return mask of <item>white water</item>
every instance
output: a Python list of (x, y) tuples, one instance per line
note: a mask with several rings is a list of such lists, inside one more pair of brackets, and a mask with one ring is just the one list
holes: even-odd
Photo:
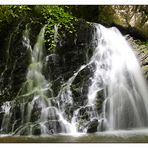
[[(21, 126), (17, 130), (19, 135), (27, 126), (29, 129), (28, 135), (32, 135), (33, 129), (35, 125), (31, 124), (33, 109), (37, 106), (37, 110), (40, 110), (40, 116), (36, 122), (40, 127), (42, 136), (54, 133), (64, 133), (77, 134), (78, 130), (78, 126), (81, 126), (81, 120), (82, 121), (80, 113), (83, 108), (90, 118), (86, 121), (85, 119), (83, 122), (84, 127), (80, 127), (83, 133), (87, 132), (88, 124), (95, 119), (99, 120), (98, 131), (104, 129), (110, 131), (118, 130), (138, 129), (148, 127), (148, 97), (147, 86), (142, 74), (139, 64), (131, 48), (119, 31), (115, 28), (106, 28), (101, 25), (95, 24), (98, 44), (90, 60), (86, 65), (82, 65), (61, 87), (61, 89), (56, 97), (54, 96), (52, 88), (52, 83), (46, 79), (42, 71), (43, 69), (43, 62), (48, 61), (48, 57), (44, 57), (44, 37), (45, 27), (42, 28), (39, 34), (33, 50), (30, 44), (29, 35), (29, 30), (27, 27), (24, 33), (22, 43), (31, 53), (31, 62), (29, 66), (26, 81), (21, 91), (21, 97), (29, 97), (33, 95), (32, 101), (29, 101), (24, 99), (21, 105)], [(92, 73), (91, 82), (90, 86), (88, 86), (88, 95), (87, 93), (88, 103), (75, 109), (72, 116), (68, 119), (66, 111), (68, 106), (74, 106), (73, 96), (71, 88), (72, 84), (79, 73), (87, 67), (93, 64), (94, 65)], [(2, 107), (2, 112), (5, 112), (2, 123), (1, 130), (5, 129), (7, 131), (11, 117), (11, 107), (13, 107), (10, 102), (5, 102)], [(103, 97), (102, 112), (98, 113), (96, 102), (98, 98), (98, 94), (103, 90)], [(56, 41), (58, 28), (55, 25), (55, 39)], [(56, 107), (52, 105), (51, 100), (53, 99), (57, 103)], [(13, 128), (16, 123), (13, 123)], [(27, 113), (25, 111), (27, 107)], [(46, 67), (47, 63), (45, 63)]]
[[(53, 130), (58, 130), (58, 128), (56, 124), (59, 122), (59, 125), (61, 129), (61, 132), (71, 132), (71, 124), (66, 121), (58, 110), (57, 108), (51, 106), (51, 101), (50, 101), (53, 97), (53, 92), (51, 88), (52, 85), (49, 80), (48, 83), (44, 76), (42, 71), (43, 69), (43, 62), (44, 58), (46, 59), (43, 54), (44, 46), (44, 37), (45, 27), (43, 27), (40, 32), (38, 36), (38, 38), (33, 50), (32, 51), (31, 56), (32, 54), (32, 63), (30, 64), (27, 76), (27, 82), (29, 82), (29, 86), (27, 83), (27, 91), (26, 93), (25, 91), (25, 96), (27, 92), (29, 94), (34, 93), (35, 96), (33, 100), (29, 103), (28, 104), (28, 113), (27, 122), (29, 122), (30, 121), (31, 113), (33, 109), (35, 102), (41, 109), (41, 115), (39, 121), (39, 122), (41, 129), (41, 133), (42, 135), (46, 135), (50, 133), (51, 132), (56, 132)], [(51, 122), (50, 126), (54, 129), (50, 131), (46, 125), (47, 120), (48, 121)], [(51, 95), (51, 98), (49, 98), (47, 94), (49, 91)], [(45, 65), (47, 65), (46, 62)]]
[(10, 102), (5, 102), (2, 106), (2, 111), (0, 113), (3, 112), (5, 112), (2, 122), (1, 129), (0, 128), (1, 132), (3, 130), (8, 131), (8, 127), (10, 122), (11, 112), (10, 111), (11, 107)]
[[(71, 86), (74, 80), (80, 71), (84, 69), (86, 66), (87, 65), (82, 65), (77, 72), (76, 71), (70, 79), (69, 77), (69, 80), (65, 83), (64, 83), (62, 88), (59, 93), (57, 97), (58, 99), (58, 108), (59, 108), (61, 113), (63, 114), (61, 115), (64, 120), (63, 116), (65, 116), (66, 104), (73, 105), (73, 100), (72, 95)], [(77, 135), (77, 126), (76, 128), (77, 124), (76, 117), (78, 115), (75, 115), (77, 111), (77, 110), (75, 111), (70, 123), (69, 124), (69, 133), (76, 135)]]
[[(98, 39), (98, 44), (94, 52), (92, 57), (88, 63), (81, 68), (74, 74), (78, 75), (79, 72), (87, 66), (92, 64), (96, 65), (93, 71), (93, 76), (91, 79), (91, 84), (88, 88), (88, 103), (86, 107), (91, 107), (89, 115), (92, 121), (95, 117), (100, 123), (99, 127), (98, 125), (98, 130), (101, 130), (102, 126), (107, 130), (132, 129), (137, 128), (139, 129), (148, 127), (148, 91), (147, 85), (142, 73), (140, 66), (132, 49), (132, 48), (121, 34), (116, 28), (106, 28), (101, 25), (96, 25), (97, 32), (96, 32)], [(99, 115), (96, 109), (97, 92), (104, 90), (104, 102), (102, 106), (102, 113)], [(80, 121), (79, 116), (79, 112), (81, 108), (79, 108), (73, 112), (72, 124), (76, 127)], [(68, 94), (72, 95), (69, 87), (72, 83), (70, 77), (67, 89)], [(87, 129), (84, 128), (82, 132), (86, 132)], [(75, 75), (73, 75), (72, 80), (75, 80)], [(70, 98), (70, 102), (72, 99), (70, 96), (65, 98)]]
[[(108, 130), (123, 129), (148, 127), (148, 91), (146, 83), (143, 76), (138, 62), (131, 48), (127, 42), (121, 34), (116, 28), (112, 28), (108, 29), (100, 25), (96, 25), (98, 37), (98, 45), (90, 62), (94, 62), (96, 67), (92, 80), (92, 84), (89, 88), (88, 96), (89, 104), (91, 105), (95, 103), (97, 92), (103, 87), (98, 85), (101, 80), (103, 83), (104, 94), (105, 98), (103, 110), (104, 120), (106, 124)], [(106, 109), (107, 105), (109, 107)]]
[[(53, 99), (53, 92), (51, 87), (52, 85), (49, 80), (47, 81), (42, 71), (43, 71), (43, 66), (45, 60), (49, 57), (45, 57), (44, 52), (44, 38), (45, 26), (42, 28), (37, 38), (36, 44), (34, 45), (33, 50), (30, 44), (30, 42), (29, 35), (30, 31), (28, 26), (26, 26), (26, 30), (24, 31), (22, 44), (27, 47), (27, 48), (31, 53), (31, 62), (28, 68), (27, 76), (26, 77), (26, 81), (23, 86), (20, 92), (20, 96), (17, 96), (24, 101), (20, 104), (21, 110), (21, 125), (14, 131), (15, 122), (12, 126), (12, 133), (19, 135), (26, 130), (28, 135), (32, 135), (33, 133), (33, 129), (36, 125), (40, 125), (41, 135), (46, 135), (58, 132), (61, 133), (70, 133), (74, 131), (71, 124), (63, 117), (61, 111), (58, 110), (58, 109), (51, 105), (51, 99)], [(2, 107), (2, 112), (4, 112), (5, 113), (3, 119), (1, 129), (2, 132), (4, 130), (7, 134), (7, 130), (9, 126), (9, 122), (11, 119), (11, 110), (14, 106), (9, 102), (4, 103)], [(32, 118), (33, 120), (32, 114), (35, 108), (37, 108), (36, 112), (40, 111), (37, 121), (34, 123), (32, 123)], [(29, 97), (31, 97), (31, 100), (28, 100)], [(45, 65), (47, 65), (46, 62)]]
[[(143, 76), (138, 62), (132, 50), (132, 48), (116, 28), (106, 28), (101, 25), (96, 25), (96, 33), (98, 41), (98, 45), (94, 51), (93, 55), (89, 62), (85, 65), (81, 66), (74, 74), (63, 86), (58, 95), (59, 101), (58, 105), (63, 116), (65, 118), (66, 103), (71, 105), (75, 102), (73, 102), (71, 87), (72, 84), (77, 75), (87, 66), (93, 64), (96, 66), (93, 70), (93, 76), (91, 79), (91, 84), (88, 88), (88, 101), (87, 105), (79, 108), (74, 111), (73, 116), (71, 120), (71, 129), (70, 131), (74, 134), (76, 134), (78, 129), (79, 123), (82, 119), (79, 119), (79, 113), (82, 108), (88, 108), (90, 120), (97, 119), (100, 123), (97, 130), (101, 130), (102, 126), (107, 130), (131, 129), (136, 128), (143, 128), (148, 126), (148, 110), (147, 108), (148, 104), (148, 100), (147, 86)], [(102, 106), (102, 113), (99, 115), (96, 109), (97, 92), (104, 90), (104, 102)], [(87, 128), (84, 127), (82, 132), (87, 132)]]

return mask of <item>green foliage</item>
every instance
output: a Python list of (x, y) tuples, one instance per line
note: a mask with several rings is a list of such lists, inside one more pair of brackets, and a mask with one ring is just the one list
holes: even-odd
[(12, 19), (16, 19), (20, 17), (20, 16), (25, 17), (27, 14), (28, 16), (28, 13), (31, 9), (27, 6), (0, 6), (0, 23), (10, 23), (14, 20)]
[(30, 18), (30, 15), (29, 17), (31, 10), (28, 6), (8, 6), (2, 5), (4, 6), (0, 6), (0, 33), (4, 32), (8, 32), (9, 29), (10, 31), (14, 24), (15, 26), (20, 20), (21, 19), (25, 19), (27, 15), (28, 18)]
[[(43, 24), (47, 24), (45, 34), (45, 44), (46, 46), (49, 50), (50, 51), (54, 50), (56, 45), (55, 40), (55, 33), (58, 38), (62, 37), (66, 32), (72, 33), (74, 30), (74, 28), (73, 23), (75, 19), (76, 18), (71, 15), (71, 10), (69, 6), (13, 6), (15, 5), (6, 6), (2, 5), (4, 6), (0, 6), (0, 31), (4, 30), (3, 27), (3, 26), (7, 26), (12, 25), (16, 22), (16, 23), (19, 22), (20, 19), (24, 19), (29, 18), (26, 20), (35, 20), (32, 18), (39, 18), (39, 19)], [(56, 33), (55, 26), (58, 28), (58, 33), (57, 31)]]
[[(73, 23), (75, 19), (70, 13), (66, 12), (65, 11), (63, 7), (59, 6), (42, 6), (42, 8), (40, 8), (41, 13), (46, 21), (47, 21), (46, 31), (45, 33), (46, 43), (45, 43), (51, 53), (54, 50), (56, 45), (55, 41), (56, 39), (54, 38), (58, 37), (59, 38), (63, 36), (66, 31), (70, 33), (72, 33), (74, 31), (74, 27)], [(57, 33), (55, 27), (58, 28), (58, 32)]]

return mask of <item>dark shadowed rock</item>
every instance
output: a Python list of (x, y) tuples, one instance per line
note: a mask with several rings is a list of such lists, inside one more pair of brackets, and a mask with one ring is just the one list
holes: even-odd
[(41, 128), (40, 124), (36, 124), (38, 125), (33, 126), (32, 133), (32, 135), (38, 136), (41, 135)]
[(97, 132), (98, 124), (99, 123), (97, 119), (93, 119), (92, 122), (91, 120), (88, 126), (87, 133), (92, 133)]
[(0, 129), (1, 127), (4, 115), (4, 112), (0, 112)]
[(45, 127), (46, 126), (48, 130), (47, 133), (50, 134), (64, 133), (66, 133), (66, 129), (63, 123), (64, 122), (59, 121), (61, 120), (56, 120), (54, 121), (49, 121), (45, 123)]
[[(0, 58), (2, 65), (0, 65), (0, 98), (1, 96), (0, 103), (1, 103), (7, 100), (8, 101), (10, 101), (14, 99), (18, 94), (22, 85), (26, 80), (26, 77), (28, 66), (30, 63), (31, 58), (30, 54), (30, 50), (28, 50), (27, 46), (24, 46), (22, 40), (23, 42), (23, 33), (25, 29), (26, 24), (29, 23), (30, 23), (31, 33), (30, 31), (31, 35), (30, 38), (32, 46), (36, 42), (36, 38), (39, 31), (42, 26), (38, 21), (37, 21), (32, 24), (26, 20), (25, 21), (17, 22), (18, 24), (15, 26), (12, 25), (5, 36), (5, 40), (1, 41), (1, 45), (0, 49), (2, 54), (3, 52), (3, 56), (4, 57)], [(1, 36), (3, 33), (4, 32), (1, 32)], [(3, 36), (0, 37), (1, 38), (3, 38)]]

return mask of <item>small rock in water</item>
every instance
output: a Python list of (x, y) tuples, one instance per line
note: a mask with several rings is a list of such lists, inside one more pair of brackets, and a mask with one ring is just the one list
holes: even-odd
[(90, 122), (88, 126), (87, 133), (92, 133), (97, 132), (98, 123), (99, 123), (97, 119), (95, 119), (91, 121)]
[(32, 134), (36, 136), (37, 136), (41, 135), (41, 129), (39, 124), (38, 124), (34, 126), (33, 129), (33, 133)]

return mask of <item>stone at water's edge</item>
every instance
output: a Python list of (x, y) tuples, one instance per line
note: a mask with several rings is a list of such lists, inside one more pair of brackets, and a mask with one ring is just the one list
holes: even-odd
[(93, 133), (97, 132), (98, 125), (99, 123), (97, 119), (95, 119), (91, 121), (90, 122), (88, 126), (87, 133)]

